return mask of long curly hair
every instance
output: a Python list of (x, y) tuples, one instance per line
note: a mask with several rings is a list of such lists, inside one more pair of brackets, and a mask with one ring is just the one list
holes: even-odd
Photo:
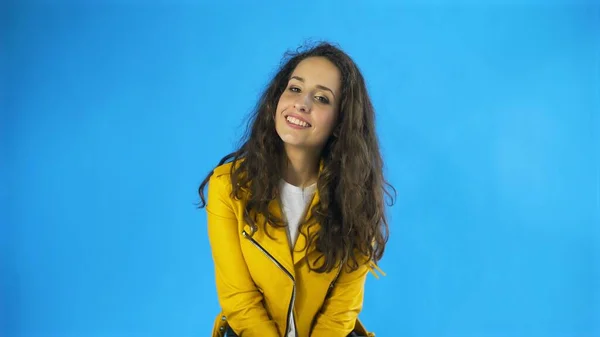
[[(237, 150), (224, 156), (217, 166), (232, 161), (231, 174), (232, 196), (240, 200), (245, 192), (247, 200), (245, 215), (246, 222), (257, 229), (256, 214), (262, 214), (266, 222), (262, 226), (269, 236), (266, 223), (273, 227), (285, 226), (285, 222), (268, 212), (268, 204), (279, 196), (278, 184), (282, 176), (285, 153), (282, 140), (276, 132), (274, 116), (279, 98), (285, 89), (293, 71), (302, 60), (311, 57), (325, 57), (337, 67), (341, 74), (341, 97), (337, 124), (321, 152), (322, 167), (317, 182), (319, 201), (312, 210), (312, 217), (304, 225), (309, 227), (319, 222), (321, 228), (317, 231), (308, 231), (306, 250), (314, 244), (322, 262), (309, 263), (311, 270), (321, 273), (329, 272), (341, 264), (347, 266), (351, 272), (367, 259), (376, 263), (382, 258), (389, 235), (389, 228), (385, 210), (384, 196), (388, 195), (393, 202), (395, 190), (383, 177), (383, 163), (375, 126), (375, 112), (368, 94), (364, 79), (359, 69), (352, 59), (338, 47), (326, 42), (321, 42), (313, 46), (306, 46), (285, 53), (278, 70), (262, 94), (248, 121), (245, 133)], [(206, 205), (204, 190), (212, 174), (212, 170), (199, 186), (200, 209)]]

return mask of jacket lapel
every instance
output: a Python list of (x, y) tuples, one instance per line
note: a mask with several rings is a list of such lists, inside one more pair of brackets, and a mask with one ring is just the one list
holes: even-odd
[[(292, 256), (290, 249), (288, 236), (286, 227), (277, 228), (267, 224), (265, 226), (254, 232), (252, 238), (271, 255), (289, 272), (294, 276), (294, 270)], [(270, 213), (283, 220), (280, 204), (278, 198), (270, 202), (268, 207)], [(251, 228), (247, 223), (244, 229), (246, 232), (251, 233)], [(265, 218), (261, 215), (259, 215), (259, 223), (263, 223)], [(267, 235), (266, 231), (267, 231), (271, 237)]]

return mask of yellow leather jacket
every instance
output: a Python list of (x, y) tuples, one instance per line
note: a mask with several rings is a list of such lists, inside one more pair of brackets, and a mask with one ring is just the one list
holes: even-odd
[[(292, 312), (295, 318), (296, 337), (344, 337), (354, 330), (366, 336), (375, 336), (366, 331), (357, 317), (362, 308), (364, 286), (367, 273), (377, 266), (371, 263), (366, 263), (352, 273), (337, 270), (327, 273), (310, 272), (306, 261), (317, 253), (313, 247), (305, 251), (306, 240), (303, 235), (299, 235), (293, 251), (290, 250), (285, 228), (269, 228), (269, 234), (275, 239), (269, 238), (263, 230), (254, 230), (242, 219), (246, 200), (237, 200), (229, 195), (232, 189), (230, 178), (231, 162), (215, 168), (208, 185), (206, 210), (207, 214), (208, 232), (215, 268), (217, 294), (222, 311), (216, 316), (212, 337), (222, 336), (227, 325), (231, 326), (238, 335), (245, 337), (285, 337)], [(274, 201), (268, 206), (273, 214), (280, 216), (281, 212), (278, 201)], [(310, 217), (310, 209), (320, 200), (316, 191), (304, 221)], [(310, 228), (311, 232), (319, 229), (317, 224)], [(262, 223), (263, 219), (259, 214), (258, 223)]]

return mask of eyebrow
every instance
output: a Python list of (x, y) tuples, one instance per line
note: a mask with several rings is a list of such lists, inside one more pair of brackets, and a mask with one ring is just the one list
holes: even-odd
[[(317, 88), (331, 92), (332, 96), (333, 95), (335, 99), (336, 97), (333, 91), (329, 88), (325, 86), (321, 85), (316, 85)], [(293, 76), (289, 79), (294, 79), (298, 80), (302, 82), (305, 82), (303, 78), (298, 76)]]

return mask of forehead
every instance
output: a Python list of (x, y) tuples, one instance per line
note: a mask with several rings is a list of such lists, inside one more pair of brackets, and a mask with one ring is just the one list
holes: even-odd
[(292, 76), (302, 77), (307, 85), (321, 85), (329, 88), (336, 92), (339, 91), (341, 83), (341, 75), (339, 69), (330, 61), (324, 57), (310, 57), (303, 60), (297, 65), (292, 74)]

